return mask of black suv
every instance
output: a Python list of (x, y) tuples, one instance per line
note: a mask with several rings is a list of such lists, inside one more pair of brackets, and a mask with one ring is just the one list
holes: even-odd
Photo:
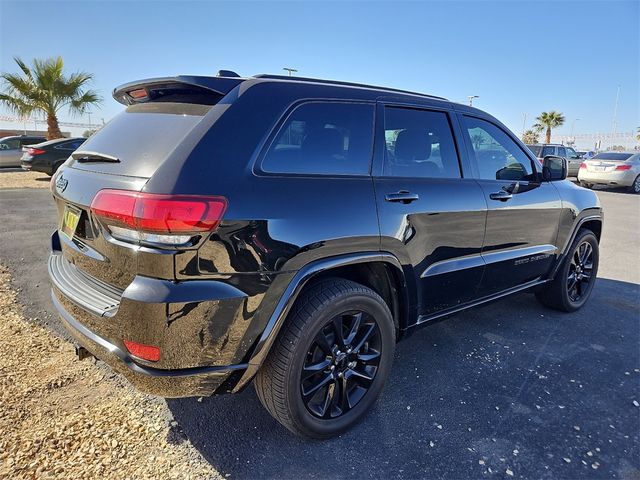
[(390, 371), (397, 340), (441, 317), (516, 292), (534, 288), (543, 304), (565, 311), (578, 310), (588, 299), (596, 278), (602, 211), (595, 193), (566, 182), (566, 160), (546, 157), (544, 168), (510, 130), (484, 112), (437, 97), (386, 88), (324, 80), (263, 75), (243, 79), (227, 71), (218, 77), (183, 76), (134, 82), (115, 89), (113, 96), (127, 108), (73, 153), (52, 179), (52, 190), (59, 213), (59, 228), (53, 235), (49, 267), (54, 302), (63, 323), (80, 345), (79, 356), (91, 354), (108, 363), (143, 391), (167, 397), (200, 396), (239, 391), (253, 381), (264, 407), (294, 433), (320, 438), (337, 434), (355, 423), (373, 405)]

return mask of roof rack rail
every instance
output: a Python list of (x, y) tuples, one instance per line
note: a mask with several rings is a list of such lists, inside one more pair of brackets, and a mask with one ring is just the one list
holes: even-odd
[(352, 82), (322, 79), (307, 77), (297, 77), (299, 76), (292, 77), (283, 75), (259, 74), (254, 76), (254, 78), (260, 78), (282, 80), (297, 81), (313, 83), (320, 83), (343, 86), (366, 88), (389, 92), (413, 95), (447, 101), (449, 100), (443, 97), (405, 90), (371, 85)]

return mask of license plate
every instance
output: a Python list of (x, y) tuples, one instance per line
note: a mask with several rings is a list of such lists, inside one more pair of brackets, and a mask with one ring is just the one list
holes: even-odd
[(81, 215), (81, 211), (75, 207), (68, 205), (65, 207), (62, 224), (61, 231), (67, 238), (72, 239), (78, 224)]

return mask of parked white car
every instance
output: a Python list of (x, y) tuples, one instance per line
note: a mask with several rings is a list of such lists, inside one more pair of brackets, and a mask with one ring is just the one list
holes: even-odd
[(618, 187), (626, 187), (633, 193), (640, 194), (640, 153), (636, 152), (601, 152), (591, 159), (583, 162), (580, 167), (578, 177), (580, 185), (587, 188), (591, 188), (595, 185), (604, 185)]

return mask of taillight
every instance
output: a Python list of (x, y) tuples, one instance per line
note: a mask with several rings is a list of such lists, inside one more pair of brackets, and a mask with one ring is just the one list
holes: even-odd
[(105, 189), (98, 192), (91, 204), (91, 212), (99, 221), (107, 226), (113, 236), (121, 240), (137, 243), (146, 243), (176, 245), (185, 245), (196, 235), (213, 231), (218, 225), (226, 209), (227, 203), (225, 197), (211, 196), (164, 195), (129, 191)]
[(124, 340), (125, 346), (130, 353), (136, 357), (147, 361), (156, 362), (160, 360), (161, 354), (161, 350), (157, 347), (143, 344), (128, 340)]
[(587, 167), (586, 162), (585, 164), (584, 162), (580, 164), (580, 169), (586, 169)]
[(614, 169), (617, 171), (623, 171), (630, 170), (632, 166), (629, 164), (622, 164), (624, 165), (619, 165)]
[(28, 148), (27, 153), (33, 156), (34, 155), (38, 155), (46, 153), (44, 152), (46, 151), (41, 149), (35, 148)]

